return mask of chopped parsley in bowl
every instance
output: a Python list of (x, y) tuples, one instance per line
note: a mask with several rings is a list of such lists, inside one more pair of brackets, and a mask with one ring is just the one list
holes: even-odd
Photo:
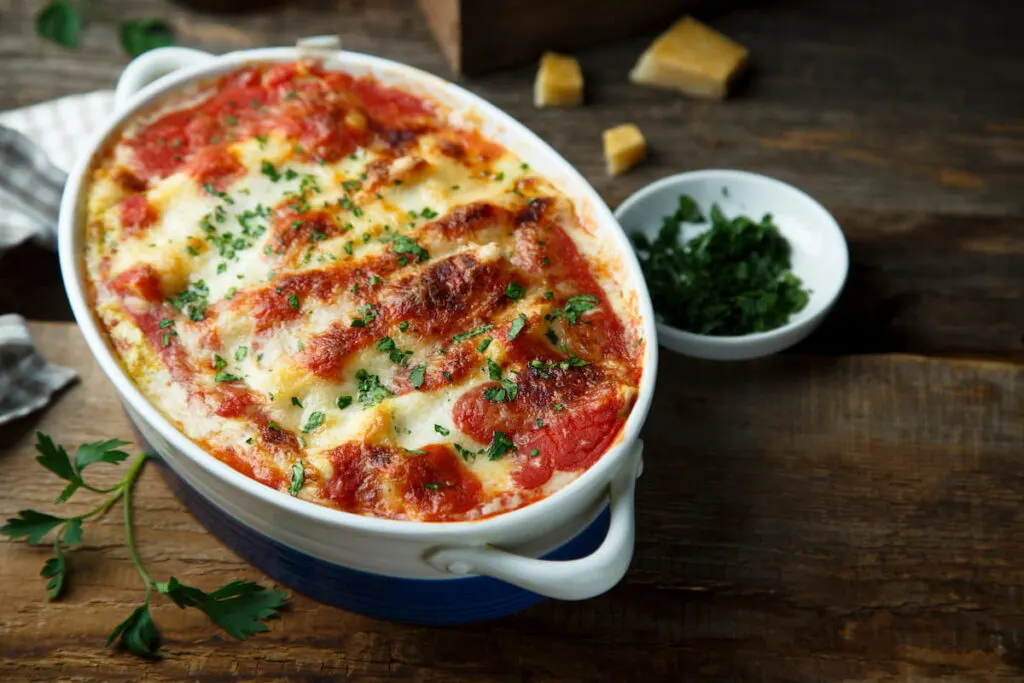
[(767, 212), (758, 222), (744, 215), (727, 218), (717, 203), (712, 203), (709, 214), (711, 228), (686, 236), (685, 224), (704, 224), (708, 219), (691, 195), (680, 194), (676, 211), (663, 217), (657, 237), (651, 241), (644, 232), (634, 232), (632, 236), (656, 312), (661, 320), (679, 329), (703, 335), (732, 336), (768, 331), (785, 325), (793, 314), (805, 309), (811, 294), (791, 269), (791, 246)]
[(614, 211), (625, 232), (632, 237), (658, 319), (659, 344), (685, 355), (716, 360), (741, 360), (770, 355), (801, 341), (820, 324), (842, 291), (848, 269), (848, 251), (842, 231), (830, 213), (807, 194), (783, 182), (758, 174), (728, 170), (703, 170), (672, 175), (638, 190)]

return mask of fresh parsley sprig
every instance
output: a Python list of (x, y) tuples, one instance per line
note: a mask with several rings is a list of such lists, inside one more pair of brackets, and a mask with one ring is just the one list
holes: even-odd
[[(94, 4), (84, 0), (73, 2), (66, 0), (56, 0), (42, 8), (36, 16), (36, 33), (41, 37), (69, 49), (75, 49), (79, 46), (81, 33), (91, 21), (99, 20), (104, 17), (96, 8)], [(170, 25), (163, 20), (151, 18), (140, 19), (118, 22), (118, 31), (121, 43), (125, 52), (134, 57), (152, 49), (173, 45), (175, 41)]]
[(60, 517), (32, 510), (21, 510), (0, 529), (0, 534), (35, 545), (56, 530), (53, 539), (54, 556), (47, 559), (40, 574), (47, 579), (47, 600), (55, 600), (61, 596), (67, 579), (68, 563), (64, 551), (67, 547), (82, 544), (83, 523), (104, 514), (118, 502), (122, 502), (126, 544), (132, 561), (145, 585), (145, 601), (112, 630), (106, 645), (118, 642), (134, 654), (146, 658), (159, 658), (159, 632), (150, 614), (151, 597), (154, 592), (165, 595), (181, 608), (194, 607), (205, 613), (212, 621), (236, 638), (244, 639), (249, 635), (268, 630), (263, 620), (276, 615), (287, 599), (285, 592), (268, 589), (254, 582), (234, 581), (210, 593), (181, 583), (173, 576), (166, 582), (156, 582), (146, 570), (139, 556), (134, 535), (132, 502), (133, 488), (148, 457), (145, 453), (136, 457), (122, 479), (112, 487), (100, 488), (88, 483), (83, 476), (85, 469), (96, 463), (120, 464), (130, 457), (121, 448), (130, 444), (116, 439), (81, 444), (72, 458), (64, 447), (40, 432), (37, 436), (38, 463), (67, 483), (54, 502), (63, 503), (81, 488), (107, 497), (98, 506), (80, 516)]

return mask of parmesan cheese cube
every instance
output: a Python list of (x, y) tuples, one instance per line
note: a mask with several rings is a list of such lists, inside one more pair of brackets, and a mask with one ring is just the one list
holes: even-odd
[(542, 56), (534, 87), (534, 101), (536, 107), (578, 106), (582, 102), (583, 90), (583, 76), (578, 62), (574, 57), (548, 52)]
[(608, 175), (618, 175), (629, 170), (639, 163), (646, 156), (646, 144), (642, 134), (636, 124), (626, 123), (604, 131), (603, 136), (603, 145)]
[(631, 81), (638, 84), (677, 90), (695, 97), (715, 99), (721, 99), (726, 96), (730, 82), (746, 63), (748, 55), (748, 49), (690, 17), (684, 17), (654, 41), (643, 54), (630, 74)]

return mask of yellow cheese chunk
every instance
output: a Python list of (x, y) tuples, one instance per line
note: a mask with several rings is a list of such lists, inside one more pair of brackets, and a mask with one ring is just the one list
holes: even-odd
[(534, 100), (536, 108), (581, 105), (583, 94), (583, 77), (578, 61), (572, 57), (549, 52), (542, 56), (534, 87)]
[(603, 131), (603, 145), (608, 175), (618, 175), (629, 170), (639, 163), (646, 156), (646, 144), (642, 134), (636, 125), (628, 123)]
[(746, 63), (748, 55), (748, 49), (688, 16), (678, 21), (656, 40), (643, 54), (630, 74), (630, 78), (634, 83), (677, 90), (695, 97), (721, 99), (726, 96), (730, 82)]

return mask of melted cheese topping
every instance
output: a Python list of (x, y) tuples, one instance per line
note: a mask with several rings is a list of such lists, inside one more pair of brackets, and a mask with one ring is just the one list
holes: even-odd
[(143, 392), (184, 434), (218, 458), (268, 486), (330, 507), (387, 518), (448, 521), (479, 518), (523, 506), (564, 486), (599, 458), (615, 441), (634, 402), (643, 347), (633, 326), (624, 325), (602, 283), (608, 269), (576, 247), (581, 228), (572, 203), (522, 161), (461, 123), (441, 105), (383, 85), (305, 63), (247, 67), (165, 104), (124, 129), (95, 166), (88, 195), (87, 273), (94, 307), (127, 371)]

